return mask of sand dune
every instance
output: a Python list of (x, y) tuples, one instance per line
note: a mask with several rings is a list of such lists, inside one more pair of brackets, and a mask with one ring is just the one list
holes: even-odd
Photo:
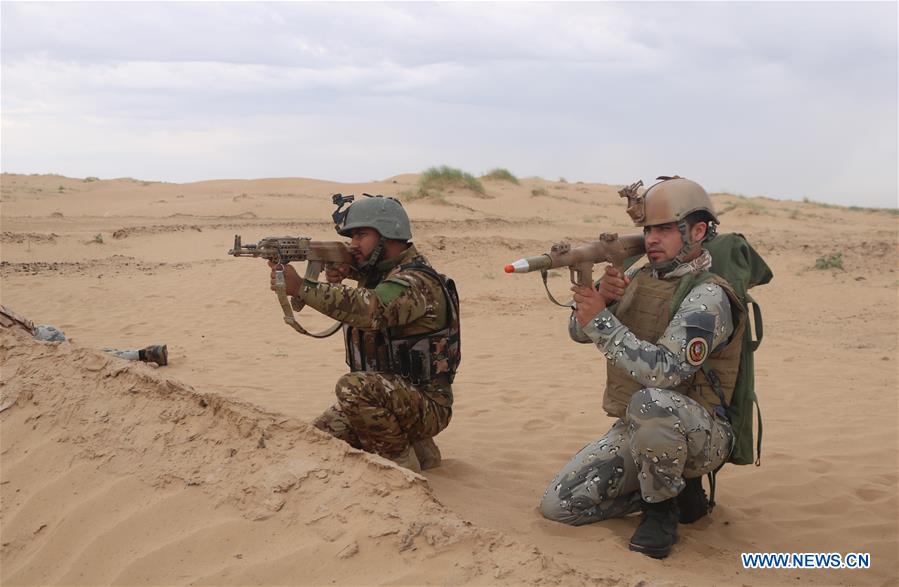
[(499, 532), (478, 528), (441, 505), (423, 477), (338, 442), (301, 421), (212, 394), (202, 394), (146, 365), (125, 362), (77, 345), (37, 342), (20, 330), (3, 329), (1, 347), (5, 375), (0, 404), (8, 406), (3, 421), (3, 521), (4, 584), (133, 584), (138, 583), (277, 584), (345, 582), (365, 583), (374, 576), (380, 582), (421, 583), (438, 576), (451, 583), (484, 581), (513, 584), (541, 581), (588, 583), (597, 578), (562, 566), (529, 545), (518, 543)]
[[(543, 520), (535, 508), (545, 485), (571, 455), (610, 425), (599, 406), (605, 366), (597, 350), (567, 341), (564, 311), (548, 304), (537, 276), (504, 276), (504, 263), (545, 249), (554, 241), (584, 242), (602, 232), (633, 232), (614, 186), (525, 179), (518, 185), (485, 181), (486, 197), (461, 190), (408, 202), (416, 242), (439, 268), (456, 278), (462, 296), (464, 349), (453, 422), (439, 438), (445, 465), (418, 476), (324, 436), (305, 424), (333, 401), (333, 384), (343, 371), (341, 341), (303, 339), (282, 323), (263, 262), (225, 257), (236, 232), (247, 242), (270, 235), (295, 234), (332, 239), (330, 193), (398, 193), (414, 189), (419, 176), (404, 175), (362, 185), (301, 179), (227, 180), (180, 184), (3, 174), (0, 302), (34, 320), (63, 328), (73, 343), (41, 343), (6, 328), (0, 342), (0, 449), (0, 578), (3, 584), (709, 584), (895, 584), (899, 578), (897, 545), (897, 232), (899, 217), (891, 213), (715, 194), (723, 231), (743, 232), (765, 257), (776, 273), (772, 284), (752, 291), (765, 312), (765, 338), (757, 356), (757, 387), (766, 424), (762, 467), (726, 467), (719, 478), (718, 507), (710, 518), (685, 528), (671, 558), (657, 562), (626, 550), (634, 518), (572, 529)], [(738, 555), (753, 552), (870, 552), (871, 570), (743, 570)], [(169, 344), (169, 367), (122, 362), (94, 350), (103, 347), (136, 348), (159, 342)], [(815, 270), (815, 259), (839, 252), (845, 269)], [(549, 280), (554, 294), (565, 296), (568, 278), (560, 272)], [(309, 315), (308, 323), (323, 327), (328, 321)]]

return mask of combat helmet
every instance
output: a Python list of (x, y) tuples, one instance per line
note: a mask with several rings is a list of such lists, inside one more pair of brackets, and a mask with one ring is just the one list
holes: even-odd
[(412, 237), (410, 220), (403, 206), (394, 198), (365, 194), (364, 198), (353, 202), (347, 210), (340, 223), (336, 227), (337, 232), (342, 236), (351, 237), (353, 228), (372, 228), (378, 231), (383, 238), (404, 241), (409, 241)]
[(693, 212), (704, 211), (708, 213), (714, 223), (718, 223), (713, 204), (706, 190), (699, 184), (691, 180), (676, 176), (670, 177), (662, 176), (656, 179), (662, 180), (649, 188), (644, 195), (645, 205), (645, 217), (641, 226), (649, 226), (681, 221)]
[(683, 246), (677, 256), (672, 260), (653, 267), (662, 272), (670, 270), (695, 250), (699, 243), (690, 243), (688, 236), (687, 216), (696, 212), (703, 212), (708, 215), (708, 225), (703, 242), (710, 240), (717, 234), (716, 227), (719, 222), (711, 199), (705, 189), (697, 182), (675, 175), (673, 176), (658, 176), (659, 181), (640, 194), (639, 189), (643, 184), (639, 181), (619, 191), (620, 196), (628, 199), (627, 211), (636, 225), (644, 228), (673, 222), (677, 224), (683, 240)]

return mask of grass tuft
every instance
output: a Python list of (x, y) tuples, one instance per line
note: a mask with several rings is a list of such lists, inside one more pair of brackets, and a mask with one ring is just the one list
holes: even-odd
[(842, 209), (857, 212), (879, 213), (883, 213), (891, 215), (899, 215), (899, 208), (884, 208), (866, 207), (853, 205), (848, 207), (839, 205), (816, 201), (804, 196), (801, 202), (822, 208), (835, 209)]
[(720, 211), (719, 215), (722, 215), (739, 208), (745, 210), (747, 215), (772, 215), (771, 211), (767, 208), (758, 203), (743, 196), (736, 196), (742, 201), (729, 203), (725, 208)]
[(506, 181), (518, 185), (519, 183), (518, 178), (505, 168), (494, 168), (481, 177), (480, 179), (496, 181)]
[(418, 186), (413, 190), (404, 190), (399, 193), (400, 198), (408, 202), (417, 200), (426, 199), (430, 202), (445, 205), (461, 206), (448, 202), (444, 190), (449, 190), (453, 188), (469, 190), (484, 198), (488, 198), (480, 181), (469, 173), (446, 166), (428, 168), (421, 175)]
[(843, 261), (842, 252), (838, 252), (833, 254), (820, 257), (815, 261), (815, 269), (821, 270), (834, 269), (843, 269)]
[(486, 192), (480, 181), (469, 173), (456, 168), (452, 168), (444, 165), (439, 167), (432, 167), (424, 171), (420, 179), (419, 186), (419, 190), (436, 190), (441, 191), (445, 189), (453, 187), (471, 190), (482, 195)]

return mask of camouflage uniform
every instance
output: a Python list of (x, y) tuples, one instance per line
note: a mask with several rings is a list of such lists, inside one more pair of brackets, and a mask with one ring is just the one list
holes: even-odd
[(411, 442), (432, 437), (444, 429), (451, 419), (453, 398), (450, 376), (443, 372), (426, 383), (415, 384), (408, 378), (392, 372), (384, 362), (383, 349), (371, 348), (366, 333), (384, 333), (398, 338), (439, 331), (446, 326), (448, 302), (437, 280), (423, 271), (403, 267), (415, 263), (428, 264), (412, 244), (401, 254), (395, 258), (380, 262), (362, 287), (354, 288), (343, 285), (306, 281), (301, 285), (299, 297), (309, 306), (343, 323), (347, 344), (347, 362), (357, 369), (340, 377), (336, 386), (337, 402), (314, 421), (314, 425), (357, 448), (392, 458), (407, 450)]
[[(575, 526), (626, 515), (639, 509), (641, 501), (658, 502), (675, 497), (684, 487), (684, 478), (697, 477), (716, 469), (727, 460), (733, 441), (733, 433), (719, 406), (704, 396), (687, 397), (694, 394), (693, 378), (710, 355), (728, 346), (735, 329), (728, 294), (720, 284), (704, 281), (691, 289), (659, 338), (654, 342), (640, 339), (616, 317), (617, 303), (602, 311), (582, 329), (572, 316), (569, 327), (570, 336), (578, 342), (593, 342), (609, 361), (610, 383), (614, 372), (622, 372), (634, 380), (637, 390), (627, 399), (615, 398), (608, 384), (603, 404), (608, 414), (618, 419), (603, 437), (585, 446), (557, 475), (544, 492), (540, 510), (548, 518)], [(680, 265), (661, 279), (680, 280), (702, 272), (712, 263), (708, 251), (694, 261)], [(659, 275), (644, 268), (642, 280), (659, 280)], [(629, 272), (632, 289), (639, 270)], [(687, 343), (698, 340), (695, 347)]]

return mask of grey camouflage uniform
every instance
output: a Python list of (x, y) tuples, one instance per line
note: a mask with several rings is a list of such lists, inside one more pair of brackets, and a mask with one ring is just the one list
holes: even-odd
[[(541, 512), (548, 518), (575, 526), (626, 515), (639, 509), (640, 501), (656, 502), (675, 497), (684, 487), (684, 478), (697, 477), (717, 469), (728, 457), (733, 441), (730, 425), (722, 416), (711, 413), (696, 401), (670, 389), (694, 374), (700, 367), (687, 360), (687, 329), (695, 323), (714, 324), (712, 351), (725, 346), (733, 330), (729, 300), (721, 287), (713, 284), (701, 284), (690, 291), (658, 341), (640, 341), (607, 307), (582, 329), (572, 315), (568, 332), (576, 342), (593, 342), (610, 362), (625, 370), (644, 387), (632, 396), (624, 414), (603, 437), (588, 444), (565, 465), (545, 490), (541, 503)], [(682, 265), (666, 277), (678, 277), (687, 272), (703, 270), (712, 262), (706, 251), (701, 260)]]

